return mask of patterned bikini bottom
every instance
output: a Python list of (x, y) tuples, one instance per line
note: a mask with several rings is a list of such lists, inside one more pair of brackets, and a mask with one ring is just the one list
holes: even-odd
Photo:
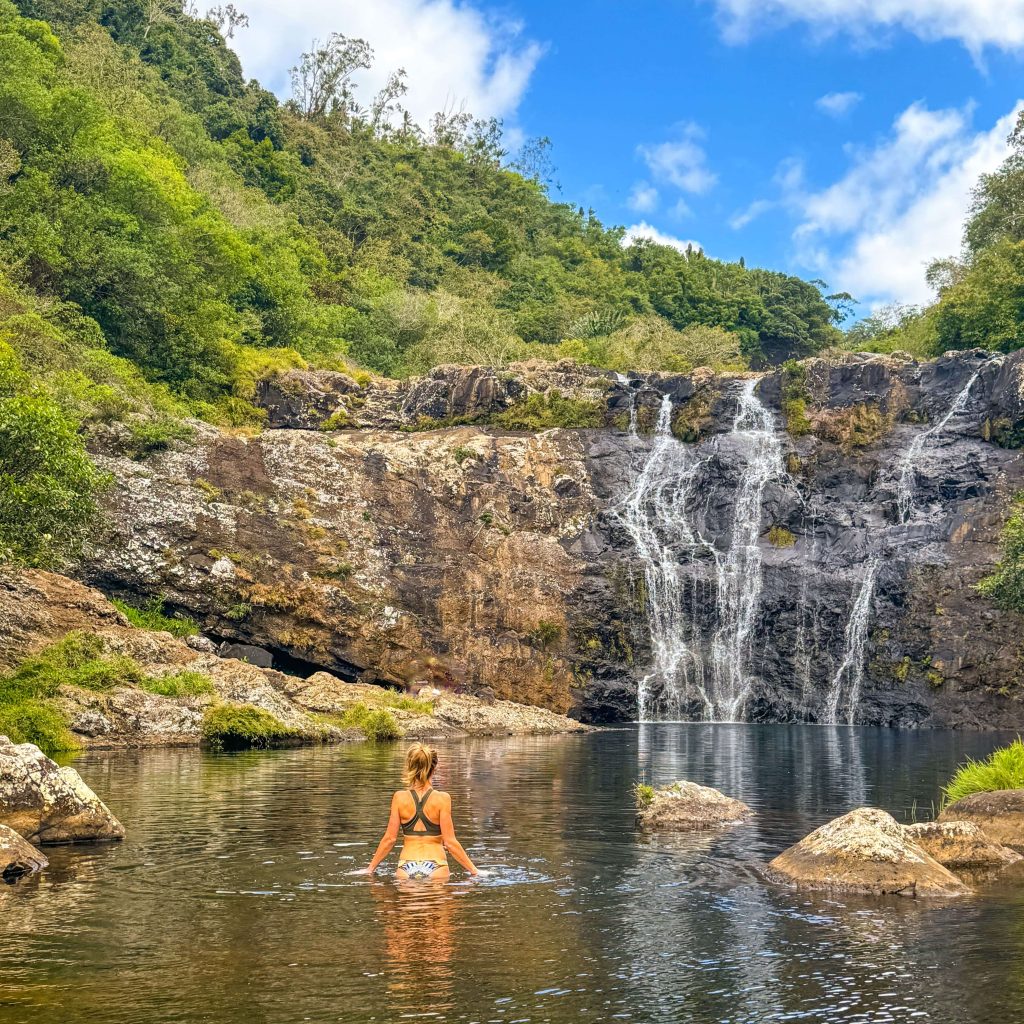
[(430, 860), (410, 860), (399, 864), (399, 869), (404, 872), (409, 879), (420, 880), (429, 879), (441, 865), (437, 862)]

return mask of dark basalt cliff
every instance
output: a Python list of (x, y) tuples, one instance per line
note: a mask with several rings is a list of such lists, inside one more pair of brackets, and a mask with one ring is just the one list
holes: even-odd
[[(136, 601), (155, 596), (197, 618), (208, 635), (265, 646), (287, 671), (331, 670), (348, 678), (415, 686), (422, 681), (538, 704), (596, 721), (636, 717), (639, 681), (656, 709), (672, 690), (672, 706), (686, 716), (705, 716), (725, 640), (738, 655), (744, 691), (735, 716), (757, 721), (828, 720), (830, 697), (841, 691), (836, 720), (885, 725), (1019, 726), (1024, 720), (1024, 618), (998, 609), (973, 589), (998, 558), (998, 538), (1013, 495), (1024, 487), (1024, 358), (966, 351), (924, 364), (889, 356), (807, 361), (800, 375), (780, 370), (759, 379), (754, 393), (775, 439), (754, 436), (737, 417), (747, 381), (708, 373), (617, 376), (568, 364), (484, 368), (443, 367), (416, 381), (359, 383), (343, 374), (292, 372), (261, 386), (269, 427), (256, 437), (234, 436), (199, 424), (193, 439), (139, 463), (119, 454), (115, 432), (100, 440), (95, 457), (117, 480), (105, 523), (77, 574), (107, 592)], [(673, 612), (690, 660), (672, 681), (658, 675), (665, 595), (657, 592), (658, 566), (636, 546), (637, 516), (658, 540), (658, 557), (677, 565)], [(495, 425), (502, 412), (557, 390), (603, 426), (514, 432)], [(753, 448), (769, 442), (771, 462), (753, 512), (753, 542), (733, 559)], [(632, 525), (623, 509), (653, 451), (681, 480), (634, 504)], [(739, 588), (737, 623), (728, 624), (722, 587)], [(862, 630), (851, 629), (860, 596)], [(672, 434), (655, 432), (667, 412)]]

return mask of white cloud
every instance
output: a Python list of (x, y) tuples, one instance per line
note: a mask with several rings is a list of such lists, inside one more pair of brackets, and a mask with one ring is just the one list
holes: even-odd
[(696, 124), (684, 123), (677, 127), (678, 139), (657, 144), (638, 146), (637, 152), (645, 162), (656, 181), (668, 183), (683, 191), (698, 194), (706, 193), (717, 181), (716, 175), (707, 167), (706, 154), (702, 146), (703, 132)]
[(844, 116), (860, 103), (863, 98), (862, 94), (854, 91), (829, 93), (819, 98), (815, 104), (818, 109), (829, 116), (838, 118)]
[(250, 27), (237, 31), (233, 43), (247, 73), (285, 98), (290, 94), (288, 71), (316, 38), (324, 40), (334, 31), (367, 40), (376, 53), (374, 67), (357, 78), (359, 98), (366, 104), (394, 69), (405, 68), (410, 91), (401, 102), (424, 127), (436, 110), (465, 108), (478, 116), (513, 117), (544, 47), (523, 37), (522, 24), (489, 16), (469, 4), (448, 0), (327, 0), (239, 0), (249, 17)]
[(726, 38), (735, 42), (744, 41), (760, 28), (803, 21), (818, 35), (827, 36), (846, 33), (868, 42), (877, 42), (879, 31), (902, 29), (926, 41), (958, 40), (976, 55), (989, 45), (1006, 51), (1024, 47), (1024, 0), (714, 0), (725, 27)]
[(657, 208), (659, 195), (657, 189), (646, 182), (636, 182), (633, 187), (627, 200), (627, 206), (634, 211), (642, 213), (649, 213)]
[(741, 230), (765, 213), (774, 208), (778, 204), (767, 200), (755, 200), (744, 209), (735, 213), (728, 221), (729, 226), (734, 230)]
[(669, 211), (669, 215), (674, 219), (678, 220), (682, 220), (692, 216), (693, 211), (684, 199), (679, 198), (673, 205)]
[(643, 239), (651, 241), (661, 245), (669, 246), (685, 253), (688, 247), (698, 250), (703, 249), (699, 242), (691, 240), (685, 240), (662, 232), (646, 222), (642, 221), (627, 228), (621, 244), (626, 247), (638, 240)]
[(875, 305), (887, 302), (924, 303), (932, 298), (923, 277), (927, 264), (933, 259), (956, 254), (960, 250), (963, 222), (970, 203), (970, 193), (982, 174), (997, 169), (1008, 153), (1006, 139), (1024, 103), (1020, 103), (988, 130), (976, 131), (971, 126), (972, 108), (936, 110), (915, 103), (898, 116), (888, 137), (873, 148), (852, 153), (852, 166), (842, 178), (820, 191), (807, 191), (798, 164), (791, 165), (782, 177), (784, 201), (801, 219), (794, 235), (801, 263), (827, 279), (831, 287), (852, 292), (858, 299)]

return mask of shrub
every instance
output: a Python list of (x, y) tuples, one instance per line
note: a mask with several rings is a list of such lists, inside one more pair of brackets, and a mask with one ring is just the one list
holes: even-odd
[(213, 747), (231, 750), (254, 748), (266, 748), (286, 742), (299, 736), (297, 730), (290, 728), (270, 713), (253, 705), (219, 704), (206, 710), (202, 724), (202, 738)]
[(773, 525), (768, 532), (768, 540), (773, 546), (781, 548), (788, 548), (794, 546), (796, 542), (796, 537), (790, 530), (783, 526), (779, 525)]
[(655, 795), (655, 790), (653, 786), (648, 784), (638, 782), (634, 784), (633, 790), (635, 802), (638, 809), (642, 809), (648, 806), (653, 802)]
[(1001, 537), (1003, 556), (993, 573), (981, 580), (977, 587), (978, 592), (990, 598), (1005, 609), (1024, 613), (1024, 494), (1019, 494), (1015, 500), (1015, 508), (1004, 527)]
[(342, 727), (359, 728), (367, 739), (380, 742), (399, 739), (403, 734), (393, 713), (385, 707), (372, 707), (362, 701), (348, 708), (341, 721)]
[(969, 760), (959, 768), (948, 785), (943, 789), (943, 804), (948, 804), (974, 793), (1024, 788), (1024, 743), (1019, 737), (1008, 746), (996, 750), (984, 761)]
[(33, 743), (49, 756), (59, 753), (77, 750), (80, 746), (71, 731), (64, 715), (49, 702), (29, 699), (9, 704), (0, 701), (0, 734), (6, 735), (15, 743)]
[(196, 621), (186, 617), (172, 617), (165, 614), (163, 598), (154, 596), (143, 608), (132, 607), (119, 599), (113, 599), (112, 603), (129, 621), (135, 627), (152, 631), (164, 631), (178, 637), (185, 637), (198, 633), (199, 627)]
[(363, 723), (362, 728), (367, 739), (377, 742), (385, 742), (400, 739), (403, 733), (391, 711), (382, 708), (370, 712)]
[(44, 391), (29, 383), (10, 347), (0, 341), (0, 558), (43, 567), (55, 567), (77, 552), (97, 512), (95, 497), (108, 482), (108, 477), (98, 471), (89, 458), (75, 421)]
[(601, 402), (567, 398), (555, 389), (546, 394), (532, 393), (524, 400), (493, 416), (490, 421), (494, 425), (510, 430), (535, 432), (555, 428), (584, 428), (602, 426), (604, 408)]
[(527, 634), (528, 641), (533, 645), (545, 649), (559, 641), (562, 635), (562, 629), (554, 620), (540, 619), (535, 628)]
[(782, 377), (782, 410), (787, 429), (792, 436), (803, 436), (811, 431), (811, 422), (806, 411), (809, 394), (806, 384), (806, 368), (794, 359), (784, 363)]
[(170, 698), (205, 695), (214, 692), (214, 687), (211, 679), (205, 674), (190, 670), (184, 670), (180, 672), (159, 677), (148, 677), (143, 679), (140, 684), (141, 688), (151, 693)]

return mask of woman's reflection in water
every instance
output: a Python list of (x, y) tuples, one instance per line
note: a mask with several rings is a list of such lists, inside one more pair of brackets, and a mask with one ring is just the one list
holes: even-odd
[(455, 886), (419, 881), (390, 880), (384, 883), (371, 885), (380, 933), (384, 935), (389, 1019), (396, 1019), (399, 1013), (421, 1013), (429, 1011), (441, 1016), (455, 1006), (454, 982), (455, 932), (460, 915), (459, 905), (467, 890)]

